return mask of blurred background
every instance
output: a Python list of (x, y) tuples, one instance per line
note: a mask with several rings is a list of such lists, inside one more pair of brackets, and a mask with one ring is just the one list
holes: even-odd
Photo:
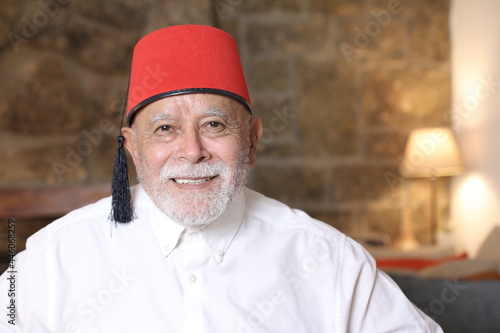
[[(475, 51), (491, 41), (483, 36), (495, 27), (479, 28), (488, 12), (500, 12), (494, 1), (480, 1), (470, 5), (467, 1), (379, 0), (168, 0), (0, 0), (0, 189), (16, 189), (109, 186), (133, 46), (140, 37), (156, 29), (175, 24), (200, 24), (218, 27), (232, 34), (238, 43), (256, 115), (263, 119), (264, 133), (258, 150), (258, 161), (252, 172), (248, 186), (302, 210), (354, 237), (372, 244), (388, 244), (404, 234), (422, 246), (445, 240), (472, 253), (498, 220), (495, 209), (491, 208), (488, 216), (478, 221), (479, 212), (488, 211), (482, 205), (487, 201), (495, 208), (495, 193), (464, 212), (455, 209), (471, 199), (463, 196), (462, 186), (470, 186), (464, 173), (452, 187), (455, 176), (437, 177), (431, 186), (430, 178), (404, 178), (399, 167), (405, 160), (405, 145), (411, 130), (419, 128), (453, 127), (458, 135), (459, 148), (465, 152), (463, 170), (479, 170), (484, 156), (491, 156), (491, 151), (476, 144), (492, 141), (469, 133), (495, 133), (499, 125), (486, 117), (494, 112), (492, 104), (483, 111), (477, 111), (499, 96), (493, 68), (473, 66), (486, 63)], [(50, 220), (24, 221), (19, 219), (18, 228), (22, 239)], [(468, 52), (454, 58), (455, 45)], [(433, 148), (424, 142), (420, 149), (426, 154)], [(460, 74), (468, 60), (467, 76)], [(463, 226), (460, 217), (466, 215), (469, 220)], [(473, 10), (467, 6), (481, 11), (471, 19)], [(477, 34), (466, 34), (478, 26)], [(458, 88), (467, 83), (470, 90)], [(480, 3), (496, 7), (493, 11)], [(135, 174), (131, 169), (131, 179), (135, 183)], [(455, 39), (452, 31), (461, 31)], [(463, 61), (458, 66), (452, 59)]]

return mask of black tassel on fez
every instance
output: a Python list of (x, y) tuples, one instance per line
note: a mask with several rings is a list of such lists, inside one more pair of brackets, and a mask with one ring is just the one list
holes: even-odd
[(126, 223), (132, 221), (134, 218), (132, 210), (131, 196), (128, 176), (127, 157), (123, 145), (125, 138), (121, 134), (118, 138), (118, 149), (115, 155), (112, 184), (112, 209), (110, 217), (112, 221), (120, 223)]

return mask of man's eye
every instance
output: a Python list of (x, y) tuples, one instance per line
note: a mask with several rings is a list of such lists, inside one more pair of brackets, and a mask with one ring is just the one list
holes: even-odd
[(211, 122), (210, 121), (208, 125), (212, 128), (220, 128), (224, 126), (221, 123), (214, 121)]
[(207, 133), (218, 134), (223, 133), (227, 127), (224, 123), (219, 122), (215, 120), (211, 121), (207, 121), (204, 127), (204, 129)]
[(212, 132), (222, 132), (225, 128), (225, 127), (222, 123), (215, 121), (211, 121), (206, 124), (207, 131), (208, 130)]
[(159, 131), (163, 132), (167, 132), (172, 130), (172, 127), (168, 125), (163, 125), (159, 127), (158, 130)]

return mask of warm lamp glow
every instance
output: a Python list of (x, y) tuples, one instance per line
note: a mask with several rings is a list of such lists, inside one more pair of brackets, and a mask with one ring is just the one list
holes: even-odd
[(458, 147), (455, 136), (451, 129), (446, 127), (427, 128), (416, 129), (411, 132), (409, 136), (404, 155), (404, 159), (400, 166), (400, 173), (405, 177), (431, 177), (450, 176), (457, 175), (463, 172), (464, 168), (463, 160)]
[[(437, 213), (436, 178), (443, 176), (452, 176), (457, 175), (463, 172), (464, 168), (463, 160), (458, 147), (454, 134), (449, 127), (435, 127), (433, 128), (427, 128), (415, 129), (410, 133), (406, 147), (403, 160), (400, 165), (400, 172), (403, 177), (428, 177), (430, 180), (430, 216), (429, 220), (431, 233), (431, 244), (436, 244), (437, 218)], [(416, 246), (408, 217), (402, 219), (401, 232), (395, 243), (398, 248), (405, 248), (400, 244)]]
[(457, 191), (457, 201), (460, 205), (461, 209), (461, 214), (465, 214), (473, 221), (476, 213), (485, 209), (484, 203), (494, 196), (494, 195), (491, 191), (486, 184), (486, 180), (476, 174), (471, 174), (463, 180), (460, 190)]
[[(460, 244), (473, 258), (479, 249), (481, 244), (491, 230), (496, 224), (498, 197), (492, 185), (491, 179), (486, 177), (480, 172), (470, 172), (459, 180), (457, 188), (453, 194), (453, 204), (454, 216), (460, 217), (453, 219), (454, 227), (460, 240)], [(484, 218), (484, 216), (495, 216), (492, 218)]]

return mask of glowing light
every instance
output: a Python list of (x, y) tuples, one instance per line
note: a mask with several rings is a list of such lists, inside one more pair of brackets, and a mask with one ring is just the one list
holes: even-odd
[(465, 180), (460, 189), (458, 196), (458, 200), (462, 209), (467, 210), (471, 210), (476, 211), (477, 208), (481, 206), (490, 195), (488, 188), (484, 180), (480, 176), (476, 175), (472, 175)]

